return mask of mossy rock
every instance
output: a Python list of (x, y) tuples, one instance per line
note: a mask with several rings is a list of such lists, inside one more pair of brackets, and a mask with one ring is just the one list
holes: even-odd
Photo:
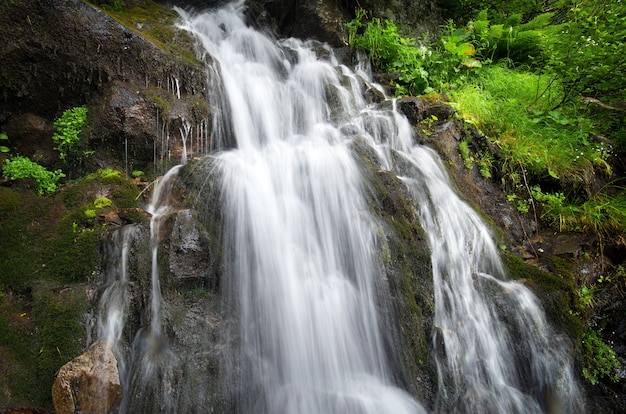
[(411, 393), (428, 406), (434, 404), (435, 389), (436, 385), (432, 382), (436, 376), (434, 362), (430, 350), (430, 340), (432, 336), (432, 322), (435, 310), (431, 260), (428, 242), (411, 195), (406, 187), (394, 173), (379, 169), (370, 148), (365, 144), (356, 139), (353, 149), (361, 166), (368, 190), (369, 204), (373, 214), (380, 226), (379, 239), (381, 265), (388, 287), (390, 297), (386, 299), (392, 310), (388, 324), (396, 327), (399, 332), (394, 332), (394, 327), (389, 327), (386, 334), (392, 338), (389, 345), (395, 354), (391, 363), (393, 372), (403, 372), (405, 376), (400, 382), (406, 383)]
[(566, 333), (572, 340), (574, 344), (579, 344), (586, 329), (586, 321), (577, 302), (576, 290), (573, 277), (565, 260), (557, 257), (551, 257), (545, 260), (549, 272), (543, 270), (536, 266), (527, 264), (520, 258), (512, 254), (504, 253), (503, 258), (507, 273), (511, 278), (522, 282), (530, 288), (538, 297), (551, 324), (559, 331)]

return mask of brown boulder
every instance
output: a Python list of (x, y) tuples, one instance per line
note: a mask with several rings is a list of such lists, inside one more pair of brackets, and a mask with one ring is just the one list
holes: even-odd
[(101, 340), (93, 344), (81, 355), (61, 367), (53, 384), (52, 395), (54, 407), (57, 414), (89, 413), (93, 414), (108, 413), (116, 409), (121, 402), (122, 392), (116, 358), (112, 351), (111, 347)]

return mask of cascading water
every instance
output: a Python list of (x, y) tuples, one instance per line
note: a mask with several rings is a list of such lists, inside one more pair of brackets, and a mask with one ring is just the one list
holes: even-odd
[[(186, 29), (194, 33), (217, 66), (211, 66), (222, 82), (217, 100), (222, 113), (213, 126), (211, 164), (220, 178), (224, 231), (224, 308), (235, 313), (241, 353), (224, 375), (236, 378), (238, 400), (231, 409), (246, 413), (424, 413), (422, 406), (395, 383), (379, 315), (379, 227), (370, 213), (362, 171), (354, 155), (354, 138), (368, 144), (381, 167), (399, 176), (413, 195), (430, 244), (435, 288), (435, 334), (431, 345), (437, 364), (439, 389), (437, 401), (423, 402), (437, 412), (500, 413), (581, 412), (582, 402), (572, 375), (567, 346), (551, 333), (533, 295), (519, 283), (504, 281), (502, 265), (488, 230), (475, 213), (455, 195), (434, 152), (415, 144), (409, 123), (388, 102), (384, 105), (368, 105), (363, 98), (363, 84), (376, 88), (362, 71), (353, 72), (337, 62), (330, 49), (318, 43), (291, 39), (276, 41), (244, 25), (243, 5), (240, 1), (215, 12), (191, 15), (179, 9)], [(204, 407), (182, 408), (177, 400), (186, 381), (172, 378), (180, 356), (170, 351), (162, 331), (161, 296), (157, 259), (159, 219), (169, 211), (167, 181), (179, 172), (178, 166), (164, 178), (151, 206), (152, 285), (148, 326), (139, 331), (130, 350), (121, 412), (202, 412)], [(113, 341), (119, 340), (121, 319), (113, 309), (102, 317)], [(124, 289), (112, 290), (108, 302), (125, 306)]]
[[(424, 411), (409, 395), (392, 385), (385, 360), (374, 300), (374, 223), (369, 215), (358, 166), (352, 156), (348, 142), (330, 121), (332, 109), (326, 101), (327, 88), (334, 88), (342, 108), (354, 107), (357, 97), (341, 85), (341, 77), (330, 63), (318, 60), (313, 51), (298, 41), (288, 40), (279, 45), (267, 37), (245, 25), (236, 5), (212, 14), (189, 18), (186, 27), (197, 35), (208, 52), (219, 63), (232, 116), (232, 122), (237, 148), (217, 154), (215, 162), (220, 173), (224, 203), (226, 280), (230, 281), (228, 302), (237, 304), (243, 353), (249, 366), (243, 374), (248, 396), (241, 402), (244, 413), (419, 413)], [(343, 108), (336, 114), (345, 116)]]
[[(104, 255), (106, 266), (104, 270), (104, 278), (98, 308), (103, 310), (98, 315), (96, 335), (96, 339), (104, 340), (107, 344), (116, 354), (120, 355), (119, 345), (126, 322), (130, 300), (129, 277), (129, 257), (131, 246), (137, 237), (138, 227), (130, 225), (118, 228), (109, 233), (108, 240), (104, 243), (105, 251)], [(120, 371), (123, 371), (123, 360), (119, 360)]]
[(130, 353), (128, 371), (124, 376), (123, 386), (124, 390), (121, 411), (126, 413), (139, 412), (153, 412), (157, 406), (160, 413), (177, 413), (176, 399), (173, 394), (174, 372), (176, 365), (176, 356), (169, 347), (167, 340), (162, 331), (162, 297), (159, 273), (158, 257), (160, 228), (163, 220), (172, 212), (170, 196), (172, 192), (173, 179), (182, 165), (177, 165), (171, 169), (156, 183), (151, 203), (147, 206), (146, 211), (151, 214), (150, 225), (150, 250), (151, 254), (149, 326), (140, 329), (135, 336)]
[(582, 400), (572, 373), (572, 364), (567, 343), (551, 331), (535, 298), (528, 289), (519, 283), (505, 281), (505, 274), (495, 245), (488, 230), (474, 211), (457, 197), (450, 187), (442, 167), (429, 149), (416, 146), (407, 151), (399, 152), (408, 163), (407, 172), (412, 175), (403, 177), (419, 204), (421, 219), (429, 239), (432, 255), (436, 310), (434, 324), (437, 329), (432, 342), (435, 348), (442, 344), (437, 356), (439, 380), (439, 403), (443, 408), (454, 404), (456, 412), (482, 413), (574, 413), (582, 411)]

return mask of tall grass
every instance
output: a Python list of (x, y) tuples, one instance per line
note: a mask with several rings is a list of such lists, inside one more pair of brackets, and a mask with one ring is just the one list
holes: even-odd
[(497, 66), (482, 67), (476, 81), (451, 92), (451, 99), (463, 118), (477, 127), (494, 144), (500, 149), (498, 168), (505, 189), (516, 200), (519, 210), (526, 212), (532, 207), (539, 209), (535, 213), (547, 223), (565, 231), (590, 231), (617, 241), (626, 230), (626, 194), (622, 188), (605, 188), (596, 194), (591, 184), (596, 173), (606, 178), (612, 175), (610, 164), (611, 148), (590, 138), (597, 125), (586, 114), (574, 105), (552, 109), (560, 102), (563, 92), (559, 83), (548, 76)]

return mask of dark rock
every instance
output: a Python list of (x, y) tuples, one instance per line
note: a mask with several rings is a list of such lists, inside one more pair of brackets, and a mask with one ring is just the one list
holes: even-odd
[(254, 0), (249, 2), (247, 13), (249, 20), (258, 26), (267, 27), (272, 27), (272, 23), (276, 26), (280, 35), (287, 37), (312, 38), (328, 43), (335, 47), (345, 46), (348, 42), (343, 38), (346, 32), (344, 24), (351, 19), (338, 0)]
[(407, 97), (398, 99), (397, 104), (398, 110), (405, 115), (411, 124), (416, 124), (420, 122), (424, 119), (424, 114), (426, 106), (423, 100), (419, 98), (415, 97)]
[[(0, 38), (12, 40), (0, 44), (0, 54), (3, 58), (3, 70), (0, 74), (0, 88), (4, 97), (0, 115), (0, 123), (16, 133), (18, 152), (31, 158), (44, 148), (41, 158), (46, 165), (55, 154), (51, 149), (52, 123), (65, 109), (85, 104), (89, 107), (87, 142), (97, 153), (90, 160), (92, 169), (112, 166), (147, 170), (155, 155), (168, 163), (170, 154), (180, 153), (180, 140), (167, 141), (173, 146), (164, 149), (158, 140), (161, 135), (180, 135), (178, 126), (170, 121), (183, 118), (192, 123), (208, 118), (208, 108), (197, 111), (207, 92), (204, 64), (189, 58), (181, 58), (184, 48), (191, 48), (191, 40), (187, 34), (173, 28), (172, 44), (162, 48), (136, 33), (137, 27), (125, 27), (93, 6), (78, 0), (51, 2), (40, 0), (0, 3)], [(31, 133), (25, 113), (45, 119), (44, 128)]]
[(202, 280), (206, 278), (210, 264), (210, 247), (209, 235), (200, 229), (199, 223), (195, 220), (190, 210), (182, 210), (176, 214), (170, 238), (169, 261), (169, 269), (175, 279), (181, 281), (193, 279)]

